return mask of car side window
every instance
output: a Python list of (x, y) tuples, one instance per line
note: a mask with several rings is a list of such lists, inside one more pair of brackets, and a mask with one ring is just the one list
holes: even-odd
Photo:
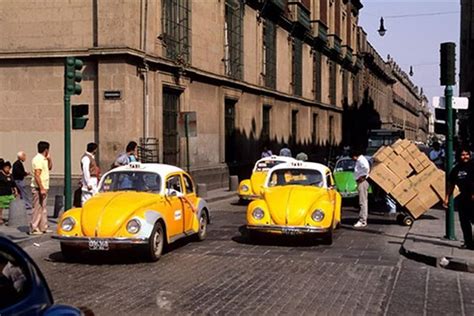
[(9, 253), (4, 252), (0, 250), (0, 309), (5, 308), (17, 303), (26, 297), (30, 283), (28, 282), (27, 275), (24, 270)]
[(188, 175), (183, 175), (184, 184), (186, 189), (186, 193), (189, 194), (193, 193), (194, 192), (194, 188), (193, 183), (191, 179)]
[(174, 175), (168, 178), (166, 188), (172, 190), (183, 193), (182, 187), (181, 184), (181, 179), (180, 175)]

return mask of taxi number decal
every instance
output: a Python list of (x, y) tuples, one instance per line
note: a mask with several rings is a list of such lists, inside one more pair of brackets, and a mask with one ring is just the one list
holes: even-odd
[(174, 218), (175, 220), (179, 220), (181, 219), (182, 211), (180, 210), (176, 210), (174, 213)]

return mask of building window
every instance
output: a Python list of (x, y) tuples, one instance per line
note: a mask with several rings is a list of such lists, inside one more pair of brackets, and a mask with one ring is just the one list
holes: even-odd
[(181, 63), (189, 63), (190, 59), (190, 49), (191, 51), (190, 42), (190, 11), (189, 0), (163, 0), (162, 18), (163, 24), (163, 41), (167, 58), (174, 60)]
[(329, 131), (328, 129), (329, 135), (329, 144), (333, 144), (334, 140), (334, 118), (331, 114), (329, 117)]
[(243, 8), (242, 2), (239, 0), (226, 0), (225, 5), (225, 23), (224, 27), (225, 39), (225, 58), (224, 56), (225, 72), (226, 75), (235, 79), (242, 79), (242, 46)]
[(318, 136), (317, 130), (318, 126), (318, 115), (317, 113), (313, 113), (312, 116), (312, 140), (313, 144), (316, 144)]
[(347, 101), (348, 95), (349, 84), (348, 75), (348, 71), (344, 69), (342, 74), (343, 86), (343, 97), (345, 101)]
[(336, 85), (337, 81), (337, 76), (336, 65), (334, 61), (330, 61), (329, 64), (329, 76), (330, 74), (329, 83), (329, 103), (335, 106), (336, 106), (336, 93), (337, 89)]
[(263, 26), (263, 72), (265, 85), (266, 87), (276, 89), (276, 28), (275, 23), (269, 20), (265, 20)]
[(294, 37), (292, 47), (292, 76), (293, 94), (298, 96), (302, 96), (302, 40)]
[(291, 124), (291, 128), (292, 136), (295, 141), (297, 140), (297, 122), (298, 110), (292, 110), (292, 114), (291, 118), (292, 118)]
[(321, 102), (322, 100), (322, 79), (321, 81), (322, 73), (322, 57), (321, 52), (315, 50), (313, 53), (313, 87), (314, 91), (315, 101)]
[(267, 140), (270, 138), (270, 121), (271, 107), (266, 105), (264, 107), (263, 105), (262, 120), (262, 127), (261, 138)]

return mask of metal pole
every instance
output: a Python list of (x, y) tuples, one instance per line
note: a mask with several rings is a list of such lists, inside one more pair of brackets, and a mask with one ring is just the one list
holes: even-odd
[(187, 172), (190, 172), (190, 162), (189, 143), (189, 126), (188, 128), (189, 122), (189, 116), (186, 112), (184, 116), (185, 118), (185, 128), (186, 146), (186, 160)]
[(64, 186), (65, 206), (64, 211), (68, 210), (72, 208), (72, 200), (71, 177), (71, 116), (70, 95), (65, 91), (64, 102), (64, 129), (65, 127), (64, 136), (64, 180)]
[[(452, 104), (453, 90), (452, 86), (448, 85), (445, 87), (446, 125), (447, 129), (446, 152), (446, 185), (445, 189), (447, 193), (448, 185), (448, 176), (451, 171), (453, 167), (453, 113)], [(454, 227), (454, 203), (452, 195), (449, 198), (448, 206), (448, 210), (446, 216), (446, 238), (450, 240), (456, 240), (455, 232)]]

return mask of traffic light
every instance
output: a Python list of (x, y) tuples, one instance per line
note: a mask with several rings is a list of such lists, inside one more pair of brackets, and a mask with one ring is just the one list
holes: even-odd
[[(435, 108), (435, 119), (434, 130), (436, 134), (448, 135), (447, 134), (446, 113), (446, 109), (442, 108)], [(453, 112), (453, 130), (455, 125), (457, 118), (456, 112), (454, 109)]]
[(87, 104), (80, 104), (76, 105), (72, 105), (72, 129), (84, 129), (86, 125), (88, 120), (87, 116), (89, 112), (89, 105)]
[(455, 85), (456, 82), (455, 77), (455, 43), (451, 42), (441, 43), (440, 56), (440, 69), (441, 74), (440, 81), (441, 85), (448, 86)]
[(68, 96), (75, 95), (80, 95), (82, 91), (82, 86), (79, 84), (82, 80), (82, 73), (81, 71), (83, 67), (83, 63), (80, 59), (73, 57), (67, 57), (65, 65), (65, 94), (70, 95)]

